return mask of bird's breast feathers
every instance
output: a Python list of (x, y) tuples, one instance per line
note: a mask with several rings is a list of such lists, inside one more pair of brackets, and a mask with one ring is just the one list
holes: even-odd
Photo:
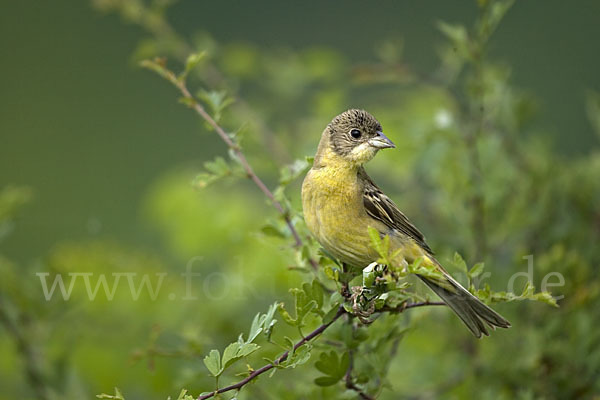
[(355, 170), (344, 168), (325, 167), (310, 170), (304, 181), (302, 189), (302, 197), (305, 221), (309, 229), (325, 249), (342, 262), (357, 266), (365, 266), (379, 257), (372, 248), (368, 232), (368, 227), (382, 228), (378, 222), (368, 218), (363, 203), (363, 188)]

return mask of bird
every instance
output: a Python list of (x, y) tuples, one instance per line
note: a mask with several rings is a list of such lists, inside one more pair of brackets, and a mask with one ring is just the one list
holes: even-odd
[(333, 118), (323, 131), (313, 163), (303, 182), (301, 195), (304, 218), (308, 229), (326, 251), (346, 266), (353, 268), (363, 268), (378, 260), (380, 256), (373, 247), (369, 232), (370, 227), (376, 229), (381, 237), (388, 236), (390, 241), (390, 254), (396, 254), (393, 262), (405, 265), (421, 259), (421, 264), (433, 269), (440, 274), (417, 275), (434, 293), (442, 299), (476, 337), (489, 336), (488, 328), (510, 328), (510, 323), (462, 286), (448, 273), (436, 259), (424, 236), (387, 195), (374, 183), (365, 170), (364, 165), (375, 157), (379, 150), (395, 147), (394, 143), (385, 135), (378, 120), (366, 111), (359, 109), (350, 109)]

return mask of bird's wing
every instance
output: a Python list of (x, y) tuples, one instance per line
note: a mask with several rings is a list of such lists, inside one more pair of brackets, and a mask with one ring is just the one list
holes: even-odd
[(426, 242), (423, 235), (398, 208), (389, 197), (384, 194), (376, 185), (367, 174), (363, 167), (358, 172), (359, 178), (364, 182), (363, 203), (367, 214), (373, 218), (380, 221), (390, 228), (398, 231), (410, 237), (422, 248), (429, 254), (433, 256), (433, 252)]

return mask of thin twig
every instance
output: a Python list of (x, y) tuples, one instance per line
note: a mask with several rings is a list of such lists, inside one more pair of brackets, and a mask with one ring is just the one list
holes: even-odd
[[(268, 364), (253, 372), (247, 377), (236, 383), (209, 393), (204, 395), (199, 396), (197, 400), (203, 400), (211, 398), (218, 394), (234, 390), (238, 390), (262, 374), (274, 368), (283, 362), (288, 358), (290, 351), (286, 351), (273, 363)], [(340, 306), (334, 317), (328, 322), (321, 325), (303, 338), (295, 344), (292, 351), (294, 352), (304, 344), (314, 339), (322, 333), (337, 320), (343, 315), (348, 313), (343, 306)], [(446, 305), (442, 302), (435, 302), (423, 301), (425, 302), (410, 303), (400, 307), (378, 310), (382, 312), (401, 313), (408, 309), (426, 306), (431, 306)], [(363, 392), (362, 399), (373, 399)], [(350, 389), (362, 392), (360, 388), (356, 387)]]
[[(186, 62), (187, 57), (197, 51), (194, 47), (185, 40), (167, 20), (163, 9), (164, 5), (158, 5), (158, 8), (142, 7), (139, 11), (139, 17), (132, 20), (155, 37), (158, 41), (171, 44), (172, 48), (171, 52), (174, 57), (182, 63)], [(243, 98), (238, 94), (235, 95), (235, 102), (232, 107), (237, 108), (239, 113), (244, 115), (245, 119), (249, 119), (257, 125), (257, 130), (262, 137), (263, 144), (269, 148), (270, 152), (279, 162), (287, 162), (291, 161), (288, 153), (278, 137)], [(204, 62), (204, 69), (206, 72), (203, 77), (208, 84), (213, 87), (221, 87), (228, 84), (227, 80), (218, 69), (217, 67), (208, 62)]]
[[(142, 66), (148, 67), (153, 70), (160, 70), (163, 77), (173, 84), (190, 103), (190, 107), (198, 114), (215, 130), (218, 135), (233, 152), (245, 172), (247, 177), (257, 186), (270, 201), (283, 218), (291, 233), (294, 239), (295, 247), (301, 247), (303, 242), (293, 224), (288, 212), (283, 207), (281, 203), (275, 199), (274, 195), (254, 171), (240, 148), (225, 131), (211, 116), (199, 102), (192, 96), (183, 80), (178, 78), (175, 74), (156, 61), (147, 61), (142, 62)], [(318, 264), (312, 257), (309, 261), (314, 270), (318, 268)]]
[[(273, 363), (268, 364), (253, 372), (246, 378), (239, 382), (198, 397), (198, 400), (203, 400), (214, 397), (215, 395), (233, 390), (239, 389), (260, 375), (274, 368), (283, 362), (288, 358), (290, 351), (286, 351)], [(300, 347), (318, 336), (343, 315), (347, 313), (343, 306), (340, 306), (334, 317), (328, 322), (323, 324), (307, 335), (294, 345), (293, 350), (294, 352)]]
[[(346, 388), (355, 391), (361, 399), (366, 400), (374, 400), (374, 398), (366, 393), (359, 387), (355, 384), (352, 377), (352, 373), (354, 365), (354, 354), (352, 349), (349, 349), (348, 352), (349, 361), (348, 368), (345, 374), (344, 379)], [(353, 325), (353, 331), (355, 328)], [(353, 322), (349, 321), (351, 323)]]

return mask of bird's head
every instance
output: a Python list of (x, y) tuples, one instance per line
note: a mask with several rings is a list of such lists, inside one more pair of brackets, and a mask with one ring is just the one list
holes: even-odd
[(361, 165), (371, 160), (380, 149), (391, 148), (396, 146), (383, 134), (381, 124), (370, 114), (364, 110), (354, 109), (350, 109), (335, 117), (330, 123), (324, 133), (324, 135), (328, 135), (329, 150), (351, 163), (357, 165)]

